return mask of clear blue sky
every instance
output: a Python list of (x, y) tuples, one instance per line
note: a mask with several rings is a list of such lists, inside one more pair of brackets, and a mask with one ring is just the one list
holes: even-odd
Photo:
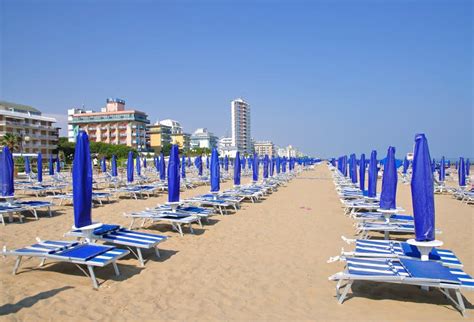
[(0, 0), (1, 39), (0, 44), (1, 64), (0, 97), (6, 100), (33, 105), (64, 120), (67, 108), (84, 105), (96, 109), (102, 107), (107, 96), (126, 99), (127, 105), (147, 112), (152, 120), (168, 118), (178, 119), (189, 133), (200, 127), (206, 127), (220, 136), (230, 132), (230, 100), (242, 96), (251, 103), (253, 135), (254, 139), (270, 139), (280, 145), (293, 144), (308, 153), (323, 156), (367, 152), (374, 148), (384, 155), (389, 144), (397, 146), (398, 157), (411, 149), (415, 132), (426, 132), (433, 157), (473, 155), (473, 1), (289, 1), (40, 1)]

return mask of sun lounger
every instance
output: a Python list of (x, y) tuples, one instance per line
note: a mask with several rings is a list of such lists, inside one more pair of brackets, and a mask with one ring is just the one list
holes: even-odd
[[(98, 283), (94, 271), (94, 267), (103, 267), (112, 264), (117, 276), (120, 274), (116, 261), (121, 258), (127, 255), (129, 251), (109, 246), (93, 244), (94, 243), (84, 243), (65, 241), (42, 241), (38, 240), (37, 244), (14, 250), (8, 251), (5, 246), (2, 252), (3, 254), (17, 257), (12, 274), (16, 274), (23, 257), (36, 257), (42, 260), (40, 266), (43, 266), (46, 260), (65, 262), (75, 264), (81, 269), (81, 271), (91, 278), (94, 288), (98, 289)], [(86, 265), (88, 272), (81, 267), (78, 265)]]
[(194, 233), (192, 226), (193, 223), (198, 223), (202, 228), (202, 225), (199, 217), (195, 215), (179, 214), (180, 213), (166, 212), (167, 211), (162, 212), (150, 211), (147, 210), (145, 211), (130, 213), (126, 213), (123, 215), (132, 219), (129, 229), (132, 229), (134, 224), (136, 220), (142, 220), (141, 226), (142, 228), (147, 221), (156, 222), (161, 222), (166, 223), (171, 225), (173, 229), (177, 231), (183, 237), (183, 231), (182, 226), (188, 226), (191, 233)]
[[(97, 240), (112, 244), (116, 246), (126, 246), (130, 251), (139, 261), (141, 266), (144, 266), (144, 261), (142, 253), (142, 249), (154, 249), (157, 257), (161, 257), (157, 247), (160, 242), (164, 241), (168, 238), (162, 235), (152, 234), (129, 230), (119, 226), (120, 225), (102, 225), (102, 226), (94, 230), (92, 236), (93, 241)], [(73, 230), (65, 234), (67, 236), (79, 238), (85, 238), (84, 233), (79, 229)]]
[[(464, 316), (465, 308), (461, 290), (474, 290), (474, 279), (461, 269), (457, 268), (448, 268), (437, 262), (433, 261), (422, 261), (404, 258), (396, 259), (377, 259), (349, 258), (347, 262), (345, 270), (329, 277), (329, 280), (337, 281), (336, 290), (336, 295), (339, 303), (342, 304), (346, 297), (348, 292), (354, 281), (403, 284), (404, 285), (413, 285), (428, 288), (439, 289), (455, 306)], [(346, 282), (341, 294), (340, 290), (343, 282)], [(450, 294), (453, 290), (455, 298)]]
[(13, 215), (18, 215), (20, 223), (21, 222), (23, 222), (23, 217), (22, 212), (27, 210), (27, 209), (23, 207), (18, 205), (14, 205), (3, 203), (0, 207), (0, 219), (2, 223), (3, 226), (5, 226), (5, 221), (4, 217), (5, 215), (9, 217), (9, 221), (12, 222), (13, 220)]

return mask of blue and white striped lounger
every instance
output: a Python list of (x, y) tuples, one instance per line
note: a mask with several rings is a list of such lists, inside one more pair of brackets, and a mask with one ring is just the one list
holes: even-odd
[[(389, 239), (390, 233), (394, 233), (415, 234), (415, 228), (413, 223), (394, 222), (384, 223), (379, 223), (365, 222), (357, 225), (356, 230), (357, 228), (357, 235), (359, 235), (360, 239), (368, 239), (370, 232), (377, 232), (384, 233), (384, 237), (387, 241)], [(436, 229), (436, 233), (440, 234), (442, 232)]]
[[(461, 268), (450, 268), (442, 265), (441, 263), (433, 261), (423, 261), (403, 258), (399, 259), (373, 259), (349, 258), (345, 270), (329, 277), (329, 280), (337, 281), (336, 290), (336, 295), (340, 304), (342, 304), (346, 296), (354, 281), (365, 281), (414, 285), (426, 288), (435, 288), (440, 290), (455, 306), (464, 316), (465, 308), (461, 290), (474, 290), (474, 279), (466, 273)], [(347, 282), (342, 292), (339, 292), (343, 282)], [(454, 291), (455, 298), (451, 295), (450, 291)]]
[(9, 216), (10, 222), (14, 219), (11, 217), (15, 214), (19, 216), (19, 221), (23, 223), (23, 215), (20, 213), (27, 210), (27, 209), (18, 205), (12, 205), (4, 203), (0, 205), (0, 222), (1, 220), (3, 226), (5, 226), (5, 222), (4, 217), (5, 215)]
[[(203, 218), (204, 218), (207, 222), (210, 215), (211, 217), (213, 213), (210, 209), (206, 208), (188, 205), (181, 205), (177, 208), (175, 213), (187, 215), (194, 215)], [(167, 213), (172, 212), (172, 208), (169, 205), (166, 204), (162, 205), (158, 205), (157, 207), (153, 208), (148, 208), (145, 210), (150, 211), (155, 211), (158, 213), (169, 212)]]
[[(343, 260), (354, 257), (377, 258), (413, 258), (420, 259), (421, 255), (416, 247), (405, 242), (389, 240), (355, 240), (355, 247), (354, 251), (350, 252), (343, 251), (339, 259)], [(457, 268), (462, 268), (463, 264), (451, 250), (433, 248), (429, 255), (430, 260), (439, 262), (445, 266)]]
[[(41, 259), (41, 266), (43, 266), (46, 260), (51, 260), (76, 264), (81, 270), (85, 274), (91, 278), (94, 288), (98, 289), (98, 283), (94, 271), (94, 267), (103, 267), (112, 264), (117, 276), (120, 274), (116, 261), (130, 253), (128, 250), (120, 249), (114, 247), (89, 243), (83, 243), (67, 241), (43, 241), (39, 240), (36, 244), (11, 251), (7, 251), (5, 247), (2, 251), (3, 255), (17, 256), (13, 271), (14, 276), (15, 275), (21, 263), (22, 257), (37, 257)], [(87, 265), (88, 273), (81, 267), (79, 265)]]
[(52, 202), (46, 201), (35, 201), (37, 200), (27, 201), (15, 200), (12, 205), (16, 205), (22, 207), (23, 207), (27, 210), (31, 211), (33, 214), (36, 220), (38, 220), (37, 210), (39, 209), (43, 209), (43, 208), (47, 210), (49, 217), (52, 217), (51, 207), (54, 205)]
[[(166, 236), (141, 232), (129, 230), (116, 225), (105, 224), (93, 231), (93, 240), (98, 240), (113, 244), (127, 247), (130, 251), (139, 261), (142, 268), (145, 264), (142, 253), (142, 249), (154, 249), (157, 257), (161, 257), (157, 247), (160, 242), (165, 241), (168, 237)], [(69, 236), (79, 238), (84, 238), (85, 236), (81, 230), (77, 229), (66, 233), (66, 236)]]
[(168, 211), (159, 212), (151, 210), (146, 210), (141, 212), (129, 213), (125, 213), (124, 216), (132, 218), (132, 220), (129, 228), (132, 229), (134, 224), (135, 220), (142, 220), (141, 228), (147, 221), (156, 222), (163, 222), (171, 225), (173, 229), (179, 232), (180, 236), (184, 236), (182, 226), (188, 225), (191, 233), (194, 233), (192, 226), (193, 223), (198, 223), (202, 228), (200, 217), (193, 215), (175, 213)]

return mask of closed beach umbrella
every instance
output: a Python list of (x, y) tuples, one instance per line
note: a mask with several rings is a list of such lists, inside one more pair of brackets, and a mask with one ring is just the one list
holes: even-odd
[(431, 164), (431, 168), (433, 173), (434, 172), (436, 168), (436, 162), (435, 158), (433, 158)]
[(277, 174), (279, 174), (281, 170), (280, 171), (281, 164), (281, 160), (279, 156), (276, 159), (276, 170)]
[(227, 154), (224, 159), (224, 170), (227, 172), (229, 169), (229, 160)]
[(210, 163), (209, 156), (206, 156), (206, 168), (209, 169), (210, 165)]
[(241, 173), (240, 154), (238, 151), (234, 160), (234, 175), (233, 177), (235, 186), (239, 186), (241, 182)]
[(165, 170), (166, 172), (166, 167), (165, 158), (163, 153), (161, 153), (160, 156), (160, 160), (159, 164), (160, 168), (160, 180), (164, 181), (166, 179), (166, 175)]
[(351, 169), (352, 173), (351, 175), (352, 183), (357, 183), (357, 163), (355, 154), (352, 154), (351, 157), (351, 161), (352, 167)]
[(129, 183), (133, 182), (134, 178), (134, 171), (133, 162), (134, 164), (133, 157), (133, 152), (131, 151), (130, 150), (128, 154), (127, 165), (127, 180)]
[(403, 174), (406, 174), (409, 166), (409, 162), (406, 156), (405, 157), (403, 163)]
[(101, 160), (101, 172), (104, 173), (107, 171), (106, 164), (106, 159), (104, 156)]
[(4, 146), (2, 150), (2, 154), (0, 160), (0, 181), (1, 179), (0, 186), (1, 190), (0, 192), (2, 197), (10, 197), (14, 195), (14, 164), (12, 155), (8, 147)]
[(184, 155), (182, 156), (181, 167), (181, 176), (182, 178), (186, 178), (186, 159)]
[(368, 172), (368, 197), (372, 198), (376, 197), (377, 181), (377, 171), (378, 173), (377, 166), (377, 153), (374, 149), (371, 153), (371, 155)]
[(382, 182), (382, 189), (380, 199), (380, 205), (381, 209), (396, 209), (396, 201), (397, 179), (397, 173), (395, 163), (395, 148), (390, 146), (387, 153), (387, 157), (385, 162), (383, 175)]
[(42, 183), (43, 179), (42, 172), (42, 155), (43, 154), (39, 153), (37, 159), (37, 178), (38, 182)]
[(440, 161), (439, 179), (441, 182), (445, 181), (445, 157), (443, 156)]
[(196, 157), (195, 161), (195, 165), (196, 165), (198, 171), (198, 175), (201, 176), (203, 175), (203, 165), (202, 158), (203, 157), (200, 156)]
[(363, 192), (365, 188), (365, 164), (365, 154), (361, 154), (360, 160), (359, 171), (359, 186), (361, 191)]
[(31, 172), (31, 165), (30, 160), (28, 156), (26, 156), (25, 159), (25, 172), (26, 174), (30, 174)]
[(282, 172), (285, 173), (286, 173), (286, 168), (287, 158), (285, 157), (283, 157), (282, 164)]
[(52, 154), (50, 154), (49, 163), (48, 161), (49, 174), (50, 176), (54, 175), (54, 163)]
[(268, 172), (269, 164), (269, 159), (268, 155), (265, 155), (263, 162), (263, 178), (266, 179), (268, 178), (268, 174), (269, 170)]
[(141, 176), (141, 162), (140, 157), (141, 156), (137, 155), (136, 160), (136, 166), (137, 176)]
[(111, 164), (111, 172), (113, 177), (117, 177), (118, 176), (117, 167), (117, 160), (115, 155), (112, 155)]
[(269, 168), (270, 172), (270, 176), (272, 177), (274, 176), (275, 166), (275, 158), (272, 157), (270, 160), (270, 166)]
[(466, 176), (469, 176), (470, 174), (470, 162), (469, 158), (466, 159), (465, 168)]
[(158, 157), (154, 157), (154, 163), (156, 171), (159, 172), (159, 159)]
[(252, 177), (254, 182), (258, 181), (258, 174), (259, 170), (258, 161), (258, 155), (255, 153), (254, 153), (252, 169)]
[(246, 162), (246, 161), (245, 157), (242, 157), (241, 162), (241, 166), (243, 170), (245, 170)]
[(425, 134), (418, 134), (415, 138), (414, 156), (412, 166), (413, 170), (412, 175), (411, 188), (416, 240), (421, 242), (426, 241), (433, 241), (435, 238), (435, 218), (434, 195), (433, 173), (431, 170), (429, 149)]
[(211, 192), (218, 192), (220, 189), (220, 177), (219, 158), (218, 153), (216, 148), (213, 148), (212, 151), (210, 163), (210, 174)]
[(177, 144), (173, 144), (171, 149), (168, 167), (168, 202), (179, 202), (180, 198), (180, 186), (179, 163), (179, 148)]
[(58, 158), (56, 160), (56, 172), (59, 173), (60, 173), (61, 169), (61, 165), (60, 160), (58, 155)]
[(90, 152), (88, 135), (84, 131), (80, 131), (76, 139), (76, 143), (74, 156), (72, 176), (73, 190), (74, 225), (77, 228), (87, 226), (92, 224), (91, 216), (92, 196), (92, 182), (93, 178)]
[(143, 160), (143, 168), (146, 169), (147, 167), (147, 163), (146, 156)]
[(248, 169), (251, 169), (253, 164), (252, 165), (253, 161), (251, 157), (248, 157), (247, 163), (248, 165)]
[(466, 177), (465, 166), (465, 162), (463, 157), (461, 157), (459, 161), (459, 167), (458, 171), (459, 185), (461, 187), (465, 187), (466, 185)]

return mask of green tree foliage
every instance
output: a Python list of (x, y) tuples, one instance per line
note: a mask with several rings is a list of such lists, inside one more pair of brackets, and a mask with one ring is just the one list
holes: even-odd
[(22, 142), (21, 143), (22, 138), (19, 136), (14, 134), (8, 133), (6, 133), (0, 140), (0, 145), (3, 146), (7, 146), (12, 153), (18, 151), (20, 147)]
[[(105, 156), (107, 159), (111, 159), (112, 155), (116, 155), (120, 159), (126, 159), (130, 150), (136, 155), (136, 151), (130, 147), (123, 145), (118, 145), (110, 144), (99, 142), (90, 142), (90, 148), (91, 154), (97, 155), (101, 157)], [(74, 155), (75, 147), (75, 143), (69, 142), (67, 138), (60, 138), (59, 141), (58, 148), (59, 154), (64, 155), (66, 162), (72, 162)]]

